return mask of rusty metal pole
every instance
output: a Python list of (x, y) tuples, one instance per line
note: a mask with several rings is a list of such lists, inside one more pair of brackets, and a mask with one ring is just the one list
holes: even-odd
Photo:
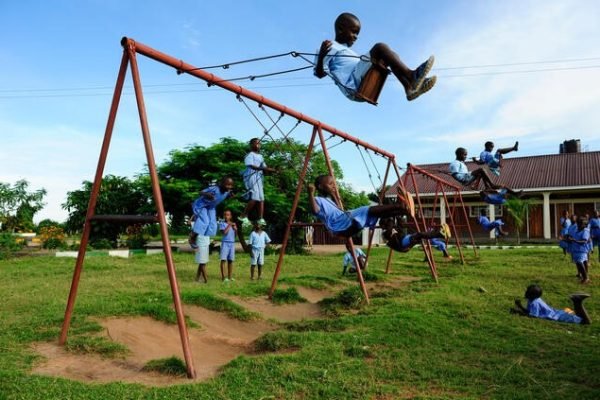
[(195, 378), (196, 374), (189, 342), (189, 338), (182, 306), (169, 238), (167, 225), (160, 187), (152, 146), (141, 84), (134, 45), (130, 42), (126, 48), (129, 54), (132, 75), (138, 110), (151, 181), (154, 200), (157, 211), (161, 233), (162, 241), (170, 284), (184, 356), (187, 368), (187, 374), (189, 378)]
[(460, 191), (457, 192), (459, 198), (467, 226), (472, 245), (474, 252), (475, 257), (478, 257), (478, 254), (477, 249), (473, 235), (468, 218), (468, 214), (466, 210), (462, 196)]
[[(327, 148), (325, 139), (320, 125), (317, 127), (318, 133), (322, 149), (325, 159), (326, 163), (329, 173), (333, 178), (335, 188), (336, 202), (343, 210), (343, 205), (336, 180), (334, 171), (329, 154)], [(351, 255), (355, 264), (357, 273), (357, 278), (364, 296), (367, 304), (369, 304), (370, 300), (367, 288), (366, 287), (360, 265), (356, 256), (355, 251), (353, 240), (350, 236), (347, 241), (351, 250)]]
[(269, 299), (272, 299), (272, 297), (277, 285), (278, 279), (281, 269), (289, 236), (303, 187), (304, 182), (308, 168), (308, 166), (312, 153), (314, 147), (314, 143), (317, 135), (317, 128), (313, 126), (313, 131), (305, 157), (303, 167), (301, 171), (295, 195), (283, 239), (276, 268), (269, 293)]
[(386, 268), (385, 273), (388, 274), (390, 273), (392, 257), (393, 257), (393, 251), (390, 247), (386, 264)]
[[(462, 251), (462, 248), (460, 240), (457, 229), (455, 224), (453, 212), (449, 212), (450, 222), (451, 220), (451, 225), (454, 229), (453, 233), (455, 238), (455, 242), (460, 255), (461, 263), (462, 264), (466, 263), (465, 262), (464, 255)], [(442, 193), (446, 207), (449, 211), (450, 209), (447, 197), (447, 196), (444, 189)]]
[[(385, 190), (387, 181), (392, 160), (388, 158), (388, 161), (381, 189), (379, 195), (379, 204), (383, 204), (383, 200), (385, 195)], [(368, 261), (370, 256), (370, 254), (372, 247), (372, 242), (374, 234), (374, 228), (370, 228), (369, 233), (368, 246), (366, 256), (365, 265), (368, 265)]]
[(117, 112), (121, 96), (129, 60), (127, 52), (124, 50), (121, 62), (110, 109), (96, 171), (86, 215), (77, 258), (66, 308), (63, 323), (59, 340), (59, 344), (63, 345), (66, 341), (77, 293), (80, 278), (91, 228), (91, 219), (94, 215), (98, 196), (101, 186), (102, 178)]

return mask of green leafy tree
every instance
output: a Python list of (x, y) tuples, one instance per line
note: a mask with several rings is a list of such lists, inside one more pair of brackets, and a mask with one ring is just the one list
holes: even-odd
[(507, 200), (505, 205), (509, 214), (512, 218), (516, 229), (517, 235), (517, 243), (520, 244), (520, 232), (524, 225), (527, 219), (529, 204), (527, 200), (516, 198), (511, 198)]
[(0, 230), (9, 232), (22, 231), (30, 231), (34, 229), (33, 216), (44, 207), (43, 199), (47, 192), (44, 188), (34, 191), (29, 191), (29, 183), (25, 180), (19, 180), (13, 185), (0, 182), (0, 220), (1, 226)]
[[(107, 175), (103, 179), (95, 211), (97, 215), (104, 214), (135, 215), (155, 212), (151, 204), (147, 193), (138, 180), (133, 181), (125, 177)], [(67, 201), (61, 205), (69, 214), (65, 227), (66, 231), (72, 233), (81, 231), (84, 223), (93, 183), (85, 180), (81, 189), (67, 193)], [(126, 232), (128, 223), (120, 223), (94, 222), (91, 227), (90, 238), (91, 244), (101, 241), (105, 243), (109, 241), (112, 247), (116, 246), (119, 235)]]

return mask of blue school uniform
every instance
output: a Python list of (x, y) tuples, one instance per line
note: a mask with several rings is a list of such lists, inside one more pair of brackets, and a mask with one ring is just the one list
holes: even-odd
[[(326, 74), (332, 78), (337, 86), (346, 97), (354, 101), (365, 101), (355, 96), (366, 73), (372, 65), (370, 58), (368, 55), (360, 56), (346, 45), (333, 41), (331, 47), (327, 54), (323, 59), (323, 69)], [(316, 65), (318, 61), (318, 55), (316, 55), (314, 64)]]
[(204, 196), (198, 197), (192, 204), (192, 210), (196, 218), (191, 229), (199, 235), (206, 236), (214, 236), (217, 231), (216, 208), (217, 205), (230, 196), (231, 192), (221, 192), (220, 186), (211, 186), (203, 190), (204, 193), (212, 193), (215, 199), (211, 200)]
[(432, 246), (441, 252), (445, 252), (447, 248), (445, 241), (435, 238), (429, 239)]
[[(570, 223), (572, 224), (568, 227), (566, 235), (572, 237), (577, 231), (577, 224)], [(568, 241), (567, 244), (568, 242), (567, 252), (571, 253), (571, 252), (573, 248), (573, 242)]]
[(452, 177), (464, 185), (468, 185), (472, 183), (476, 178), (469, 172), (468, 168), (464, 162), (459, 160), (454, 159), (449, 165), (449, 171)]
[(492, 223), (487, 216), (484, 216), (480, 215), (477, 220), (479, 225), (480, 224), (483, 228), (484, 230), (490, 232), (493, 228), (495, 231), (495, 236), (498, 237), (500, 236), (500, 230), (499, 228), (504, 225), (503, 221), (500, 219), (494, 220)]
[(589, 230), (586, 226), (585, 228), (581, 230), (575, 229), (571, 236), (574, 240), (585, 241), (585, 243), (570, 242), (570, 249), (571, 255), (573, 262), (578, 263), (582, 263), (588, 260), (589, 245), (588, 244), (590, 238), (590, 234)]
[[(561, 229), (560, 234), (561, 238), (564, 238), (568, 233), (570, 225), (571, 227), (571, 222), (570, 218), (561, 217), (560, 219)], [(566, 240), (562, 239), (559, 242), (559, 247), (568, 251), (569, 244)]]
[(569, 313), (563, 310), (558, 310), (551, 307), (546, 304), (541, 298), (538, 298), (528, 302), (527, 308), (529, 316), (539, 318), (571, 323), (581, 323), (581, 318), (575, 315)]
[(317, 196), (315, 200), (319, 208), (319, 212), (314, 215), (323, 222), (326, 228), (333, 233), (343, 232), (353, 226), (361, 228), (368, 227), (374, 227), (379, 219), (369, 215), (369, 206), (365, 206), (355, 209), (347, 211), (341, 210), (330, 198)]
[(498, 176), (500, 175), (500, 163), (501, 155), (498, 151), (494, 155), (489, 151), (485, 150), (480, 153), (480, 161), (481, 161), (488, 165), (491, 172)]
[(248, 199), (256, 201), (264, 201), (263, 171), (254, 169), (251, 166), (263, 168), (267, 168), (263, 157), (260, 153), (253, 152), (249, 152), (245, 157), (244, 161), (246, 169), (242, 172), (244, 184), (248, 192)]
[[(353, 271), (352, 269), (356, 270), (356, 267), (354, 263), (354, 260), (351, 253), (347, 251), (344, 256), (343, 261), (343, 265), (344, 271), (349, 264), (350, 266), (350, 272), (354, 272)], [(355, 254), (357, 259), (361, 257), (366, 257), (366, 255), (363, 250), (359, 248), (355, 248)]]
[(251, 247), (251, 265), (264, 265), (264, 256), (265, 246), (272, 241), (271, 240), (267, 233), (263, 231), (259, 233), (252, 230), (248, 243)]
[(220, 256), (220, 260), (233, 261), (235, 260), (235, 230), (231, 226), (226, 234), (225, 231), (229, 225), (226, 221), (221, 221), (219, 224), (219, 229), (223, 234), (221, 243)]
[(486, 194), (483, 199), (485, 202), (489, 204), (502, 205), (506, 203), (506, 197), (507, 189), (502, 189), (495, 194)]
[(592, 240), (592, 245), (595, 246), (600, 246), (600, 217), (596, 218), (590, 218), (588, 228), (589, 226), (590, 231), (590, 235)]

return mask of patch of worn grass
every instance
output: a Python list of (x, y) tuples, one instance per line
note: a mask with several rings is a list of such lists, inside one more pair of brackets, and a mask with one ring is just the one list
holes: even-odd
[(74, 336), (70, 337), (65, 345), (65, 349), (70, 352), (86, 354), (91, 354), (89, 353), (97, 354), (103, 357), (108, 358), (123, 357), (127, 354), (128, 350), (126, 346), (110, 340), (101, 336), (79, 335), (81, 336)]
[(244, 321), (252, 320), (257, 318), (258, 314), (246, 310), (246, 309), (230, 300), (204, 291), (186, 291), (182, 293), (182, 300), (187, 303), (200, 306), (214, 311), (223, 312), (232, 317)]
[(169, 357), (150, 361), (141, 369), (144, 371), (150, 371), (157, 372), (163, 374), (183, 377), (187, 375), (187, 369), (184, 361), (177, 357)]
[(272, 296), (272, 301), (276, 304), (287, 304), (304, 303), (308, 301), (300, 295), (295, 287), (290, 287), (285, 289), (276, 289)]

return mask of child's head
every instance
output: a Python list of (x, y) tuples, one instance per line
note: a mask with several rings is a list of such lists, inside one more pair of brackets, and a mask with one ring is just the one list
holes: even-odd
[(259, 152), (261, 147), (261, 142), (259, 138), (252, 138), (249, 142), (249, 146), (252, 152)]
[(582, 216), (581, 216), (577, 218), (577, 225), (579, 230), (580, 230), (584, 229), (587, 225), (588, 224), (588, 220), (586, 217)]
[(334, 26), (336, 35), (335, 40), (339, 43), (348, 45), (350, 47), (357, 39), (361, 27), (359, 19), (354, 15), (350, 13), (342, 13), (336, 18)]
[(231, 177), (225, 176), (220, 180), (219, 187), (222, 192), (228, 192), (232, 190), (234, 185), (233, 179)]
[(462, 161), (463, 161), (466, 159), (467, 155), (468, 154), (466, 149), (461, 147), (460, 147), (455, 150), (456, 159)]
[(569, 218), (569, 212), (566, 208), (564, 211), (563, 209), (562, 215), (563, 217), (568, 218)]
[(486, 208), (481, 208), (480, 211), (480, 215), (483, 216), (487, 216), (487, 212)]
[(494, 147), (494, 143), (490, 141), (488, 141), (484, 143), (485, 150), (490, 152), (492, 151)]
[(542, 289), (539, 285), (535, 284), (532, 284), (527, 287), (524, 297), (528, 299), (529, 300), (534, 300), (541, 297), (542, 295)]
[(228, 209), (223, 212), (223, 216), (224, 220), (229, 222), (230, 221), (232, 220), (232, 212)]
[(255, 222), (253, 226), (255, 232), (260, 232), (262, 229), (262, 225), (260, 223), (256, 222)]
[(598, 210), (594, 210), (593, 215), (594, 218), (599, 218), (600, 216), (600, 211)]
[(578, 216), (574, 213), (570, 216), (572, 224), (576, 224), (577, 222), (577, 220)]
[(332, 176), (328, 175), (319, 175), (315, 180), (315, 186), (319, 194), (332, 196), (335, 192), (335, 182)]

